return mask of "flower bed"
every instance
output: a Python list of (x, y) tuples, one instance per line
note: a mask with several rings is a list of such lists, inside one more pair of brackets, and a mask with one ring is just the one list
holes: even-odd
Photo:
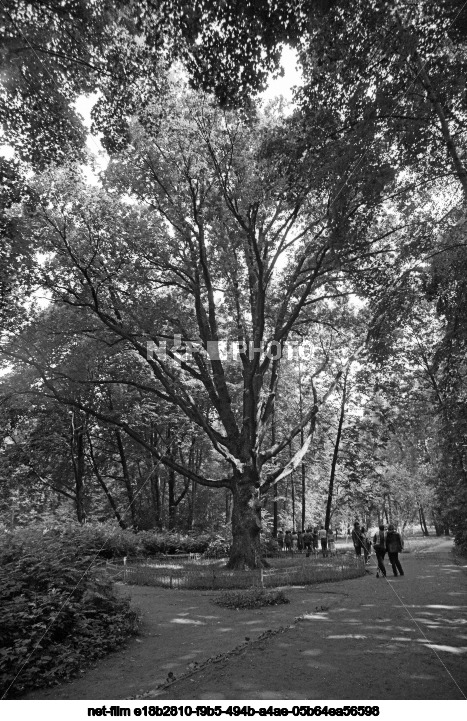
[(161, 586), (170, 588), (203, 589), (217, 590), (227, 588), (274, 587), (292, 585), (302, 585), (353, 578), (364, 575), (365, 567), (362, 560), (353, 556), (345, 556), (320, 558), (299, 555), (292, 557), (270, 559), (270, 568), (264, 569), (241, 571), (231, 571), (225, 567), (227, 559), (208, 560), (204, 559), (158, 558), (141, 560), (131, 560), (125, 565), (118, 566), (114, 564), (111, 571), (127, 583), (137, 585)]

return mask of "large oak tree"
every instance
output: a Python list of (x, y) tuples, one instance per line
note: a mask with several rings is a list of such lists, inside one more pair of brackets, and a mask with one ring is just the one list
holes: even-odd
[[(335, 357), (321, 344), (319, 331), (328, 324), (330, 307), (339, 315), (354, 287), (352, 280), (373, 272), (383, 257), (397, 253), (401, 229), (391, 216), (379, 212), (384, 187), (394, 182), (390, 171), (379, 167), (380, 139), (367, 135), (368, 159), (351, 186), (342, 187), (342, 168), (351, 164), (362, 143), (328, 144), (326, 131), (338, 120), (324, 110), (316, 109), (314, 147), (305, 151), (294, 133), (294, 123), (273, 110), (265, 115), (220, 111), (207, 96), (191, 93), (183, 86), (177, 86), (150, 110), (157, 123), (151, 133), (134, 121), (129, 148), (112, 161), (103, 179), (105, 189), (87, 189), (73, 171), (44, 174), (35, 188), (41, 200), (38, 211), (24, 227), (49, 255), (49, 260), (38, 270), (54, 301), (78, 310), (89, 334), (109, 347), (118, 342), (135, 358), (134, 371), (119, 378), (119, 382), (143, 388), (148, 396), (179, 409), (189, 422), (203, 431), (223, 471), (220, 478), (202, 475), (157, 448), (150, 448), (156, 458), (182, 476), (210, 488), (228, 488), (233, 497), (231, 567), (255, 566), (261, 563), (259, 546), (261, 499), (272, 486), (298, 466), (308, 449), (319, 409), (326, 402), (355, 353), (361, 352), (365, 338), (345, 339), (347, 354), (337, 348)], [(316, 382), (300, 417), (271, 442), (270, 428), (285, 345), (299, 334), (309, 334), (316, 350), (312, 371)], [(37, 367), (44, 385), (56, 397), (117, 426), (143, 445), (148, 445), (123, 407), (110, 413), (67, 397), (55, 364), (30, 340), (29, 344), (13, 339), (12, 355)], [(239, 344), (238, 359), (215, 357), (215, 346), (227, 338)], [(300, 438), (298, 448), (290, 460), (283, 460), (282, 451)], [(191, 345), (189, 355), (181, 360), (176, 353)], [(328, 382), (319, 382), (326, 367)]]

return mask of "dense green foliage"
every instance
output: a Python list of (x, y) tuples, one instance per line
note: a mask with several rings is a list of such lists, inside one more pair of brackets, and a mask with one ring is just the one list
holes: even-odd
[(2, 610), (0, 668), (0, 689), (8, 698), (20, 695), (29, 689), (51, 685), (70, 678), (86, 668), (93, 661), (118, 648), (137, 632), (137, 615), (129, 606), (129, 601), (115, 595), (111, 582), (91, 568), (93, 560), (91, 544), (77, 534), (46, 532), (42, 528), (11, 534), (2, 534), (0, 552), (0, 603)]

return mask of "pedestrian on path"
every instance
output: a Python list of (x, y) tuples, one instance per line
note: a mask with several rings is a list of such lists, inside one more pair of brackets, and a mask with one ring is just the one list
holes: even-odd
[(362, 544), (364, 555), (365, 564), (369, 564), (369, 557), (371, 553), (371, 541), (368, 535), (365, 527), (361, 527), (361, 534)]
[(380, 524), (378, 532), (374, 534), (373, 541), (373, 545), (375, 552), (378, 565), (378, 569), (377, 576), (381, 573), (386, 578), (386, 569), (384, 563), (384, 559), (386, 552), (386, 539), (387, 535), (385, 531), (385, 527), (384, 524)]
[(296, 531), (294, 530), (293, 529), (292, 536), (292, 544), (293, 552), (296, 552), (298, 547), (298, 535)]
[(281, 528), (278, 532), (277, 537), (278, 547), (280, 551), (283, 551), (284, 545), (284, 533), (282, 529)]
[(313, 551), (316, 556), (318, 554), (319, 544), (319, 534), (318, 527), (314, 527), (313, 532), (312, 538), (313, 546)]
[(361, 556), (362, 546), (363, 546), (362, 537), (359, 521), (355, 521), (351, 536), (355, 551), (357, 556)]
[(302, 552), (304, 547), (303, 540), (303, 533), (302, 531), (298, 531), (297, 534), (297, 548), (298, 552)]
[(386, 540), (386, 548), (388, 552), (389, 560), (392, 566), (394, 576), (400, 575), (403, 576), (404, 574), (398, 555), (403, 550), (403, 546), (401, 536), (395, 529), (394, 524), (389, 524)]
[(319, 537), (321, 545), (322, 553), (323, 557), (327, 557), (327, 533), (323, 525), (320, 529), (319, 532)]

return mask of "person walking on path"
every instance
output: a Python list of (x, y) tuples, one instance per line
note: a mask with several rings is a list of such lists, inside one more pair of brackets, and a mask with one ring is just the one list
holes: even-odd
[(296, 531), (294, 529), (292, 532), (292, 546), (293, 552), (296, 552), (297, 551), (298, 543), (298, 535)]
[(312, 530), (309, 526), (306, 531), (303, 535), (303, 541), (304, 547), (306, 551), (306, 556), (309, 557), (311, 553), (313, 540), (312, 534)]
[(351, 536), (355, 551), (357, 556), (361, 556), (362, 546), (363, 546), (362, 537), (359, 521), (355, 521)]
[(386, 540), (386, 548), (388, 552), (389, 561), (392, 566), (394, 576), (400, 575), (403, 576), (404, 574), (398, 555), (403, 549), (402, 540), (400, 534), (395, 529), (394, 524), (389, 524)]
[(330, 526), (327, 533), (327, 545), (329, 552), (331, 556), (336, 555), (335, 536), (333, 529)]
[(278, 547), (280, 551), (283, 551), (284, 545), (284, 534), (282, 529), (281, 528), (278, 532), (277, 537)]
[(369, 564), (369, 558), (371, 551), (371, 541), (368, 535), (365, 527), (361, 527), (361, 534), (362, 544), (364, 555), (365, 564)]
[(385, 528), (384, 524), (380, 524), (378, 532), (374, 534), (373, 541), (373, 546), (375, 551), (378, 567), (377, 575), (378, 577), (380, 572), (386, 578), (386, 569), (384, 563), (384, 559), (386, 552), (386, 535)]
[(298, 552), (302, 552), (304, 547), (303, 542), (303, 533), (302, 531), (298, 531), (297, 534), (297, 548)]
[(313, 550), (314, 554), (316, 555), (318, 554), (319, 544), (319, 534), (318, 527), (314, 527), (312, 536)]
[(319, 537), (321, 544), (322, 553), (323, 557), (327, 557), (327, 533), (323, 525), (320, 529), (319, 532)]

